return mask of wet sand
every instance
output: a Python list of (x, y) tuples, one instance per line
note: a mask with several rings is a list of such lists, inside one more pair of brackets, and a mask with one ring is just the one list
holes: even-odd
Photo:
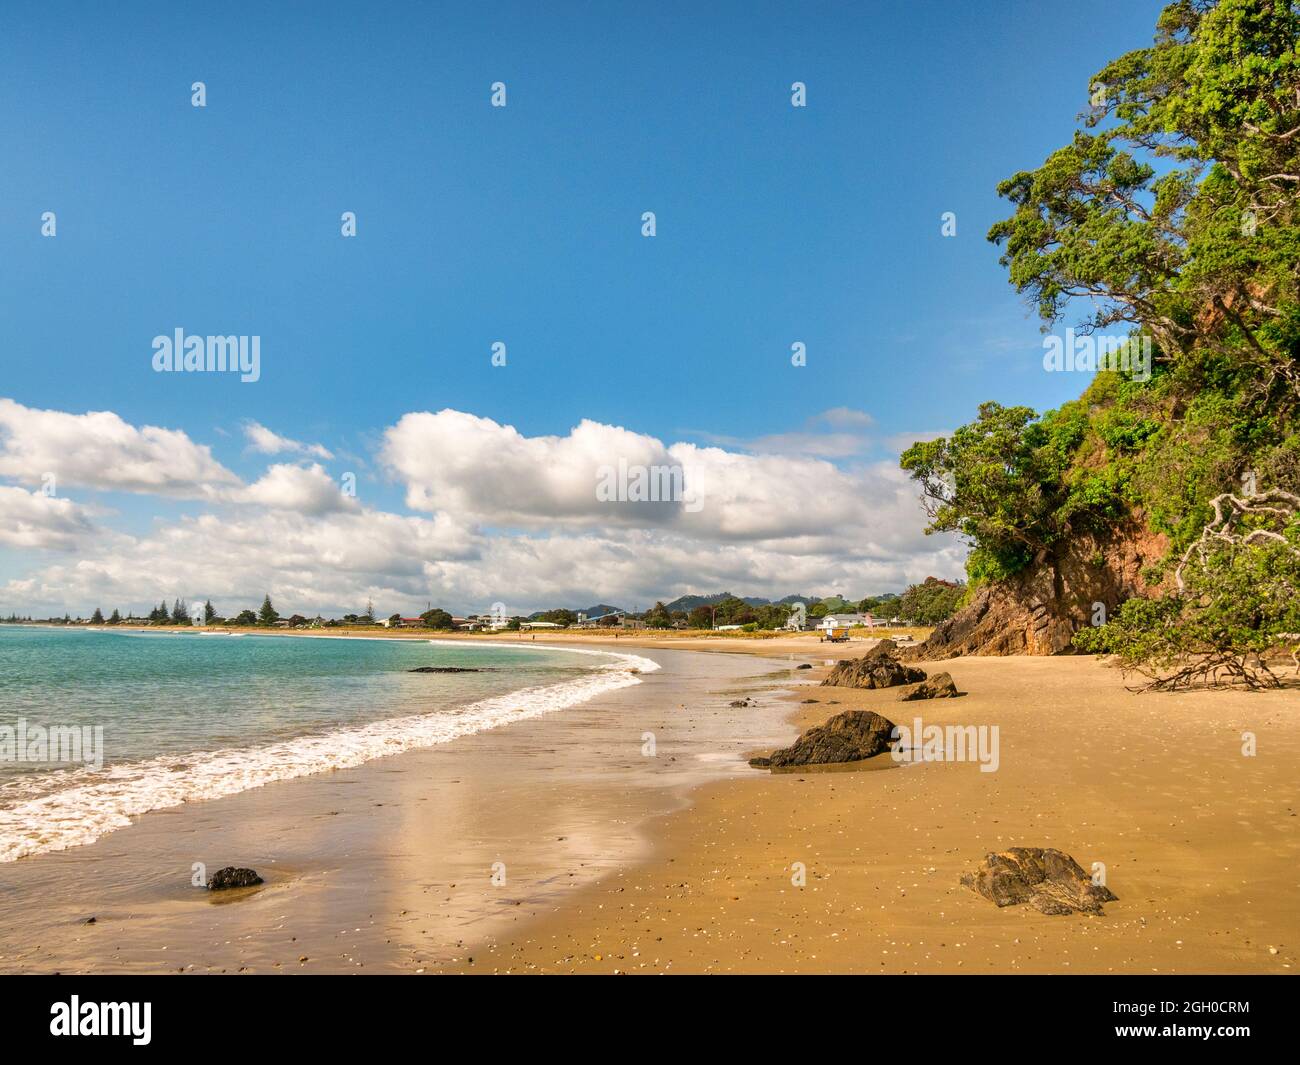
[[(899, 704), (895, 692), (816, 687), (828, 660), (860, 654), (869, 644), (823, 645), (805, 634), (768, 639), (581, 635), (536, 641), (637, 649), (665, 666), (639, 686), (566, 711), (359, 767), (153, 815), (88, 847), (0, 866), (0, 969), (7, 971), (753, 972), (960, 973), (1295, 973), (1300, 936), (1300, 690), (1132, 695), (1119, 672), (1091, 658), (972, 658), (925, 666), (953, 674), (963, 698)], [(999, 726), (999, 769), (986, 774), (971, 762), (897, 766), (886, 756), (832, 771), (765, 772), (748, 769), (742, 756), (789, 742), (802, 729), (849, 708), (875, 709), (895, 722)], [(1088, 868), (1101, 861), (1116, 896), (1102, 917), (1044, 915), (1024, 906), (999, 909), (959, 885), (959, 877), (988, 851), (1011, 846), (1057, 846)], [(190, 862), (252, 865), (269, 878), (267, 886), (225, 899), (188, 887)], [(656, 757), (641, 755), (644, 732), (656, 734)], [(492, 886), (492, 863), (504, 862), (506, 884)], [(1242, 754), (1245, 732), (1254, 733), (1258, 753)], [(755, 708), (727, 705), (758, 692)]]
[[(646, 854), (650, 819), (684, 806), (689, 789), (703, 782), (748, 772), (742, 756), (756, 742), (781, 742), (793, 734), (774, 691), (789, 678), (788, 665), (757, 658), (654, 651), (663, 669), (642, 676), (642, 683), (554, 713), (341, 771), (267, 785), (229, 797), (151, 813), (90, 845), (0, 865), (0, 972), (416, 972), (469, 963), (476, 942), (552, 909), (587, 883)], [(252, 866), (267, 880), (262, 887), (213, 894), (191, 884), (193, 862), (202, 862), (208, 875), (225, 865)]]
[[(794, 973), (1295, 973), (1300, 935), (1300, 689), (1265, 693), (1219, 692), (1136, 696), (1126, 691), (1120, 673), (1090, 658), (971, 658), (926, 666), (951, 672), (964, 698), (899, 704), (895, 692), (821, 687), (799, 693), (794, 708), (803, 727), (848, 708), (874, 709), (894, 721), (999, 725), (1000, 767), (986, 774), (973, 762), (896, 766), (884, 755), (854, 771), (755, 773), (700, 789), (691, 808), (665, 820), (651, 859), (583, 890), (541, 922), (488, 944), (474, 971), (620, 973), (707, 972)], [(1000, 909), (959, 885), (959, 876), (987, 851), (1018, 845), (1057, 847), (1088, 868), (1102, 861), (1118, 901), (1105, 905), (1105, 917), (1043, 915), (1023, 905)], [(1257, 755), (1242, 756), (1242, 733), (1256, 734)], [(796, 861), (806, 868), (806, 886), (792, 883)]]

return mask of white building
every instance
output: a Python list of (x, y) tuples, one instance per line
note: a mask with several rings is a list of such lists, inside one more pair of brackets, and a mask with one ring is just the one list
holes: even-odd
[(833, 629), (841, 629), (856, 626), (874, 627), (876, 623), (870, 614), (852, 613), (828, 614), (820, 620), (818, 628), (825, 631)]

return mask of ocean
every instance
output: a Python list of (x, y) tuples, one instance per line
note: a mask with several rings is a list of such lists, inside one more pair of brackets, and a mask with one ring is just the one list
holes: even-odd
[[(91, 842), (151, 810), (228, 795), (276, 781), (342, 768), (548, 713), (639, 682), (636, 675), (659, 667), (640, 656), (582, 649), (404, 639), (153, 633), (109, 629), (0, 627), (0, 862)], [(64, 732), (63, 754), (77, 753), (78, 761), (57, 762), (59, 728), (84, 740), (78, 753)], [(482, 672), (422, 674), (408, 672), (418, 666), (466, 667)], [(102, 737), (102, 764), (95, 763), (96, 737)]]

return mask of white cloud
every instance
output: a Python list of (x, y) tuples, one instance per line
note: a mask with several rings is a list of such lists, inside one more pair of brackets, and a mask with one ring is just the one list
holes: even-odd
[(922, 431), (902, 432), (889, 437), (886, 442), (887, 447), (895, 453), (900, 454), (917, 442), (927, 442), (942, 438), (952, 436), (952, 430), (938, 430), (936, 431)]
[[(386, 435), (381, 457), (406, 486), (406, 501), (413, 509), (450, 512), (485, 524), (528, 528), (581, 527), (675, 528), (707, 540), (763, 540), (809, 537), (860, 536), (881, 523), (877, 515), (876, 476), (852, 476), (820, 458), (744, 453), (686, 443), (667, 445), (653, 437), (585, 419), (566, 436), (525, 437), (512, 427), (455, 410), (406, 414)], [(631, 467), (679, 467), (684, 491), (680, 501), (664, 505), (604, 501), (596, 494), (602, 468), (617, 467), (621, 460)], [(893, 483), (883, 487), (892, 496)]]
[(357, 499), (343, 494), (339, 486), (319, 464), (304, 467), (287, 464), (274, 464), (257, 482), (230, 494), (232, 501), (315, 515), (336, 511), (358, 510)]
[(371, 597), (381, 614), (418, 611), (429, 601), (455, 611), (484, 611), (500, 600), (513, 613), (557, 605), (580, 607), (599, 599), (625, 606), (644, 606), (682, 594), (730, 590), (775, 598), (789, 594), (863, 593), (901, 587), (930, 575), (960, 575), (963, 552), (951, 543), (932, 543), (922, 552), (896, 552), (875, 544), (850, 542), (829, 545), (834, 551), (806, 549), (794, 554), (753, 544), (704, 545), (690, 537), (656, 531), (538, 536), (483, 537), (444, 517), (415, 518), (365, 511), (312, 518), (280, 512), (255, 512), (236, 520), (209, 515), (162, 526), (146, 538), (112, 537), (96, 544), (75, 563), (56, 563), (0, 589), (0, 601), (40, 612), (86, 612), (96, 606), (144, 609), (157, 597), (210, 598), (224, 615), (255, 607), (269, 591), (282, 613), (357, 613)]
[(76, 612), (98, 605), (142, 608), (158, 597), (197, 599), (212, 598), (219, 610), (231, 615), (246, 607), (255, 608), (266, 591), (288, 612), (320, 609), (356, 612), (364, 608), (366, 598), (412, 606), (428, 598), (433, 564), (472, 556), (480, 548), (476, 536), (446, 518), (415, 518), (358, 509), (355, 513), (310, 516), (279, 511), (251, 512), (241, 517), (206, 515), (163, 524), (143, 538), (120, 535), (93, 542), (76, 562), (51, 564), (0, 589), (2, 601)]
[[(497, 600), (518, 611), (601, 600), (640, 606), (689, 592), (732, 591), (775, 598), (792, 593), (861, 595), (900, 587), (928, 575), (959, 576), (965, 551), (950, 537), (927, 538), (914, 486), (892, 461), (844, 467), (807, 454), (756, 454), (661, 439), (586, 419), (566, 434), (527, 437), (511, 426), (455, 410), (406, 414), (384, 434), (379, 457), (402, 485), (413, 516), (368, 509), (343, 492), (320, 465), (274, 464), (251, 485), (239, 481), (182, 433), (131, 427), (112, 414), (78, 416), (26, 411), (11, 402), (0, 414), (34, 428), (36, 443), (6, 439), (0, 458), (39, 469), (40, 458), (68, 452), (77, 458), (71, 480), (96, 487), (155, 484), (160, 497), (191, 493), (210, 505), (210, 513), (162, 520), (147, 536), (91, 528), (86, 508), (7, 486), (0, 493), (3, 543), (19, 549), (78, 547), (77, 560), (38, 563), (0, 589), (2, 601), (32, 612), (86, 612), (96, 606), (140, 609), (159, 597), (212, 598), (226, 614), (255, 605), (270, 590), (283, 611), (339, 613), (360, 610), (369, 597), (383, 613), (413, 611), (430, 601), (456, 611), (486, 608)], [(678, 466), (684, 471), (686, 501), (652, 504), (602, 501), (597, 494), (598, 471), (623, 459), (632, 466)], [(100, 432), (109, 451), (138, 456), (135, 474), (92, 476), (85, 467)], [(866, 427), (862, 412), (831, 411), (818, 418), (826, 426)], [(169, 443), (188, 456), (179, 468), (166, 466), (157, 442)]]
[(408, 413), (386, 432), (380, 457), (406, 485), (406, 504), (415, 510), (442, 511), (494, 525), (621, 524), (669, 521), (677, 507), (624, 506), (602, 502), (597, 496), (600, 467), (615, 465), (621, 457), (630, 464), (643, 466), (670, 465), (673, 461), (664, 445), (655, 438), (585, 419), (566, 436), (523, 437), (514, 427), (458, 411)]
[(86, 508), (65, 498), (50, 497), (41, 491), (30, 492), (18, 487), (0, 485), (0, 545), (21, 549), (74, 550), (95, 531)]
[(269, 455), (286, 454), (300, 454), (328, 460), (333, 458), (333, 454), (321, 444), (317, 443), (308, 444), (282, 436), (251, 419), (244, 424), (243, 429), (251, 449), (256, 452)]
[(829, 459), (841, 459), (861, 455), (871, 446), (872, 440), (867, 432), (874, 424), (874, 419), (866, 412), (846, 407), (838, 407), (826, 410), (807, 419), (803, 430), (770, 434), (752, 438), (729, 436), (696, 430), (686, 434), (719, 446), (740, 449), (753, 453), (779, 455), (800, 455)]
[(149, 426), (137, 429), (110, 411), (76, 414), (25, 407), (9, 399), (0, 399), (0, 475), (28, 484), (39, 484), (52, 474), (58, 493), (66, 486), (153, 494), (177, 498), (213, 498), (226, 487), (240, 484), (237, 477), (214, 459), (208, 447), (194, 443), (184, 432)]

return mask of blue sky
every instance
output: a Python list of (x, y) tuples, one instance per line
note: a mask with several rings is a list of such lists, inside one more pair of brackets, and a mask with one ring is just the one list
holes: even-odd
[[(898, 435), (954, 428), (985, 398), (1046, 408), (1078, 395), (1086, 380), (1042, 371), (1039, 325), (1009, 286), (983, 233), (1006, 212), (993, 189), (1067, 140), (1093, 74), (1110, 58), (1150, 42), (1159, 3), (1038, 1), (972, 4), (695, 4), (177, 5), (6, 4), (0, 25), (0, 323), (5, 369), (0, 394), (25, 407), (74, 413), (108, 409), (130, 425), (179, 429), (250, 483), (267, 467), (240, 431), (248, 419), (332, 452), (328, 472), (356, 471), (365, 503), (401, 514), (411, 485), (376, 458), (385, 433), (409, 412), (453, 409), (513, 427), (525, 438), (567, 434), (585, 418), (671, 443), (745, 442), (816, 429), (819, 412), (844, 407), (870, 416), (859, 450), (834, 464), (896, 461)], [(151, 371), (151, 338), (175, 330), (261, 336), (263, 373), (258, 383)], [(87, 483), (75, 500), (110, 511), (109, 527), (134, 536), (200, 511), (192, 502)], [(48, 552), (20, 545), (0, 554), (0, 582), (48, 563)], [(808, 107), (790, 107), (791, 82), (807, 83)], [(340, 237), (341, 212), (356, 211), (358, 236)], [(57, 238), (41, 237), (43, 211), (57, 212)], [(489, 106), (492, 82), (506, 83), (508, 106)], [(940, 236), (942, 212), (957, 213), (957, 237)], [(501, 532), (518, 523), (484, 516), (476, 528)], [(641, 236), (641, 212), (656, 212), (657, 236)], [(794, 341), (807, 344), (808, 366), (789, 365)], [(192, 82), (206, 83), (207, 107), (191, 107)], [(492, 342), (507, 344), (507, 366), (489, 364)]]

